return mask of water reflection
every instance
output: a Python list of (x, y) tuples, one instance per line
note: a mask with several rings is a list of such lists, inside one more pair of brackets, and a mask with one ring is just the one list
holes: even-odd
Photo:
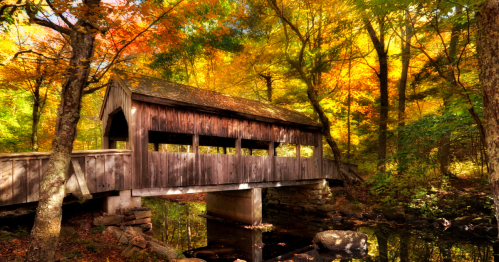
[[(145, 200), (147, 206), (152, 207), (154, 235), (157, 239), (167, 242), (187, 255), (204, 259), (208, 261), (233, 261), (238, 258), (248, 261), (280, 261), (289, 260), (306, 262), (343, 261), (377, 261), (381, 262), (396, 261), (404, 262), (409, 261), (436, 261), (440, 262), (461, 261), (499, 261), (498, 256), (494, 256), (494, 250), (499, 251), (490, 238), (469, 232), (453, 231), (438, 231), (431, 229), (395, 228), (384, 225), (373, 227), (357, 227), (352, 223), (337, 224), (315, 216), (307, 216), (281, 210), (264, 209), (264, 215), (263, 222), (274, 224), (274, 230), (270, 232), (263, 232), (258, 229), (253, 230), (211, 220), (207, 220), (198, 215), (205, 213), (205, 204), (193, 203), (177, 203), (151, 198)], [(313, 236), (318, 232), (330, 229), (356, 230), (366, 233), (368, 237), (368, 252), (366, 257), (361, 254), (337, 254), (319, 253), (311, 247)]]

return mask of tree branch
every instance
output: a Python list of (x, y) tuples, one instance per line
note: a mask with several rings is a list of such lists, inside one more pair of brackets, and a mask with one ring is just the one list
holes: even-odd
[(83, 91), (83, 95), (85, 95), (93, 93), (103, 88), (108, 86), (109, 84), (109, 82), (105, 84), (97, 87), (88, 89)]
[(132, 43), (143, 34), (149, 30), (152, 26), (162, 19), (167, 15), (184, 0), (180, 0), (176, 3), (169, 9), (156, 18), (149, 26), (142, 31), (140, 32), (133, 38), (130, 41), (120, 48), (112, 60), (101, 75), (96, 81), (100, 81), (102, 78), (109, 70), (114, 64), (123, 51)]

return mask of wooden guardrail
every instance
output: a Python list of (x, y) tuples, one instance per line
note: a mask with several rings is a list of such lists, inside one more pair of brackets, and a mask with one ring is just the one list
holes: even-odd
[[(66, 185), (66, 193), (76, 195), (82, 197), (88, 197), (89, 194), (108, 191), (117, 190), (131, 189), (131, 150), (125, 150), (107, 149), (105, 150), (96, 150), (74, 151), (72, 155), (72, 162), (68, 173)], [(42, 176), (48, 162), (50, 152), (33, 152), (25, 153), (0, 154), (0, 206), (19, 204), (38, 201)], [(86, 183), (88, 191), (84, 188)]]

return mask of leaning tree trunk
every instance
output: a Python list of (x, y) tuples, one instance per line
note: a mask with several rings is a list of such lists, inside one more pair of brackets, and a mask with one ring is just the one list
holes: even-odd
[(485, 131), (485, 138), (488, 158), (489, 178), (493, 194), (496, 217), (499, 217), (499, 122), (499, 38), (497, 37), (499, 34), (499, 0), (489, 0), (481, 5), (480, 10), (477, 14), (478, 31), (477, 44), (479, 67), (480, 72), (479, 77), (483, 93), (483, 111), (484, 119), (483, 124)]
[(62, 202), (65, 195), (65, 188), (66, 174), (69, 168), (73, 146), (73, 142), (76, 136), (77, 126), (80, 117), (81, 101), (83, 91), (87, 84), (91, 59), (93, 54), (95, 37), (92, 33), (91, 27), (77, 22), (76, 27), (87, 27), (85, 30), (73, 31), (70, 36), (70, 42), (72, 49), (72, 56), (70, 60), (70, 65), (67, 70), (65, 82), (62, 87), (61, 97), (61, 101), (59, 106), (54, 137), (52, 144), (52, 150), (40, 187), (40, 197), (38, 207), (36, 213), (35, 223), (31, 233), (29, 250), (27, 256), (27, 261), (53, 261), (58, 244), (62, 215)]
[(357, 196), (355, 188), (354, 188), (352, 179), (349, 174), (349, 170), (345, 170), (343, 167), (342, 156), (337, 144), (332, 136), (330, 132), (331, 128), (331, 124), (328, 117), (326, 115), (315, 94), (313, 86), (309, 83), (307, 83), (307, 94), (310, 101), (314, 108), (318, 114), (321, 121), (323, 125), (322, 133), (332, 150), (333, 154), (335, 158), (335, 162), (337, 166), (338, 172), (343, 180), (345, 186), (347, 190), (348, 198), (351, 200), (357, 200)]

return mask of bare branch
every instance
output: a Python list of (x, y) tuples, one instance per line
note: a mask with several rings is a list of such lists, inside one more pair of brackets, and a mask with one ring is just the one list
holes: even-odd
[(61, 19), (69, 28), (74, 29), (74, 25), (67, 20), (67, 18), (63, 16), (63, 14), (57, 11), (53, 6), (50, 0), (45, 0), (49, 6), (56, 15), (61, 18)]
[(29, 53), (31, 53), (45, 58), (48, 59), (56, 61), (57, 60), (56, 58), (48, 57), (41, 53), (37, 52), (34, 51), (30, 49), (31, 50), (20, 51), (15, 54), (11, 59), (12, 60), (16, 59), (19, 55)]
[(62, 34), (70, 35), (71, 33), (71, 29), (65, 28), (55, 24), (47, 20), (39, 19), (41, 18), (36, 17), (36, 12), (31, 10), (31, 8), (30, 1), (27, 1), (26, 8), (26, 12), (29, 18), (30, 22), (49, 28), (50, 28)]
[(109, 70), (115, 63), (118, 58), (125, 49), (138, 38), (143, 34), (148, 31), (151, 27), (162, 19), (166, 16), (176, 7), (182, 2), (185, 0), (180, 0), (176, 3), (166, 11), (159, 16), (146, 28), (142, 31), (140, 32), (133, 38), (130, 41), (120, 48), (112, 60), (101, 75), (96, 81), (100, 81), (102, 78)]
[(105, 84), (97, 87), (88, 89), (83, 91), (83, 95), (85, 95), (93, 93), (103, 88), (108, 86), (109, 84), (109, 82)]

